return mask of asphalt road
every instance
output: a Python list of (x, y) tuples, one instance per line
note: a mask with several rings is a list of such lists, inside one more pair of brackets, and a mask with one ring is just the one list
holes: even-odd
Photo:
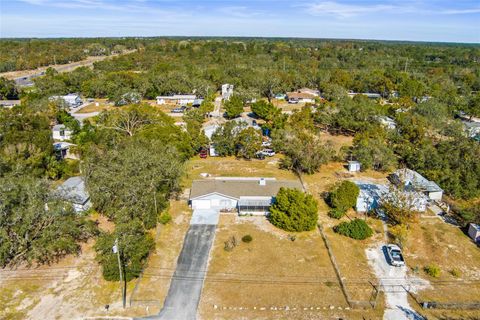
[(210, 251), (215, 235), (216, 225), (196, 224), (190, 226), (185, 238), (182, 250), (178, 259), (176, 270), (172, 279), (168, 293), (163, 308), (156, 319), (171, 320), (195, 320), (204, 280), (207, 269), (207, 265)]

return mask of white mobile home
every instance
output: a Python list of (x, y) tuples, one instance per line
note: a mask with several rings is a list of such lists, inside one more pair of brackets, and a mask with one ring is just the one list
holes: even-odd
[(415, 171), (410, 169), (404, 168), (396, 171), (389, 177), (391, 182), (407, 191), (415, 191), (419, 193), (425, 194), (430, 200), (436, 200), (441, 201), (443, 194), (443, 190), (434, 182), (427, 179)]
[(61, 124), (59, 124), (52, 127), (52, 136), (54, 140), (64, 141), (66, 140), (70, 140), (72, 136), (72, 130), (68, 129), (65, 125)]

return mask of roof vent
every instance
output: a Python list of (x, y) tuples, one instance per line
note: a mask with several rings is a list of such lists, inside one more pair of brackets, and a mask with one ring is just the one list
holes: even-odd
[(266, 180), (264, 178), (260, 178), (259, 183), (260, 186), (265, 186), (266, 184)]

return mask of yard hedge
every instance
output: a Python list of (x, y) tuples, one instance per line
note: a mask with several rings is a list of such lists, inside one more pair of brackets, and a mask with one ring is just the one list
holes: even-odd
[(364, 220), (359, 219), (355, 219), (350, 222), (343, 222), (333, 228), (335, 232), (351, 238), (359, 240), (363, 240), (373, 235), (373, 231)]

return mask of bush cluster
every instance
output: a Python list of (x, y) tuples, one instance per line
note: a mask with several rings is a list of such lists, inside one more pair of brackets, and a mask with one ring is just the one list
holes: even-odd
[(425, 273), (432, 277), (436, 278), (440, 277), (441, 271), (441, 269), (435, 264), (431, 264), (425, 267), (424, 268)]
[(250, 235), (246, 235), (242, 237), (242, 241), (246, 243), (250, 243), (253, 239), (254, 238)]
[(329, 213), (329, 216), (333, 218), (339, 219), (343, 217), (348, 209), (355, 206), (360, 191), (358, 186), (354, 183), (350, 181), (343, 181), (337, 188), (330, 193), (327, 199), (327, 203), (333, 208)]
[(170, 222), (172, 218), (170, 214), (167, 212), (163, 214), (162, 214), (159, 219), (159, 222), (164, 225)]
[(335, 232), (357, 240), (363, 240), (373, 235), (373, 231), (364, 220), (359, 219), (355, 219), (350, 222), (343, 222), (333, 228)]

